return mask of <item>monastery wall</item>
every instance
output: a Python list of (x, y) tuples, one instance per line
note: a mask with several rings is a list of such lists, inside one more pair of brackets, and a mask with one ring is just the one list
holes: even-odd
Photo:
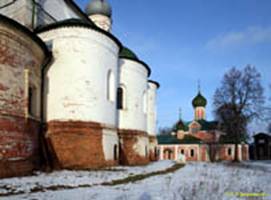
[(118, 82), (118, 58), (119, 46), (111, 38), (104, 34), (89, 28), (69, 26), (50, 30), (39, 34), (42, 39), (51, 46), (54, 58), (52, 65), (48, 67), (46, 74), (44, 95), (45, 109), (45, 118), (47, 122), (47, 138), (54, 155), (55, 153), (55, 164), (61, 168), (71, 168), (75, 169), (90, 168), (98, 168), (109, 165), (117, 164), (119, 144), (119, 140), (116, 129), (117, 122), (116, 94)]
[(19, 175), (28, 173), (33, 169), (37, 167), (39, 162), (39, 140), (40, 122), (41, 92), (41, 76), (42, 66), (45, 57), (44, 52), (41, 47), (33, 38), (30, 33), (26, 33), (24, 28), (12, 20), (2, 17), (0, 24), (0, 111), (0, 177)]
[(148, 84), (148, 97), (147, 114), (147, 131), (149, 135), (155, 136), (156, 134), (156, 128), (157, 116), (156, 99), (156, 94), (158, 87), (155, 83), (149, 81)]
[(147, 74), (147, 70), (142, 64), (132, 60), (124, 59), (120, 59), (120, 85), (124, 90), (124, 108), (119, 111), (119, 129), (127, 129), (143, 131), (147, 132)]

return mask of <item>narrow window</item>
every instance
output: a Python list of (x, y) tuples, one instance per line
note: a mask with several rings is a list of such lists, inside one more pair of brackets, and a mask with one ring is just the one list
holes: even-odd
[(145, 155), (147, 158), (148, 154), (148, 149), (146, 145), (145, 147)]
[(228, 148), (228, 155), (231, 156), (232, 154), (232, 149), (230, 148)]
[(184, 154), (184, 149), (181, 149), (181, 154), (185, 155)]
[(28, 114), (31, 116), (35, 116), (37, 102), (35, 101), (37, 101), (36, 96), (36, 91), (34, 87), (29, 87), (28, 90)]
[(114, 148), (114, 160), (118, 160), (118, 147), (115, 143)]
[(111, 70), (108, 72), (107, 81), (107, 99), (110, 101), (114, 102), (115, 98), (115, 78), (113, 73)]
[(194, 149), (191, 149), (190, 152), (190, 156), (193, 157), (194, 157)]
[(122, 86), (123, 87), (119, 87), (117, 91), (117, 109), (124, 109), (125, 107), (125, 103), (126, 99), (125, 95), (126, 91), (125, 93), (125, 88)]

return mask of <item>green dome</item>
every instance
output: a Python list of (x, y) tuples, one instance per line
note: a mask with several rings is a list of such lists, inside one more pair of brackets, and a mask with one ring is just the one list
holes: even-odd
[(207, 101), (205, 97), (202, 96), (200, 92), (199, 92), (197, 96), (193, 99), (192, 104), (194, 108), (197, 107), (205, 107), (207, 105)]
[(120, 53), (119, 52), (119, 57), (130, 58), (131, 59), (138, 60), (138, 56), (137, 58), (136, 54), (126, 47), (123, 47)]

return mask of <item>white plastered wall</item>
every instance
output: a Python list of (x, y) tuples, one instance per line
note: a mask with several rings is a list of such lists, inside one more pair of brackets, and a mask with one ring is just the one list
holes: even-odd
[(137, 143), (134, 144), (133, 148), (135, 152), (139, 155), (143, 157), (146, 156), (147, 158), (149, 151), (149, 139), (146, 137), (138, 136), (137, 139)]
[(149, 135), (154, 136), (156, 135), (156, 125), (157, 115), (156, 100), (156, 96), (157, 88), (156, 84), (152, 83), (153, 82), (148, 82), (148, 98), (147, 105), (148, 103), (147, 110), (147, 131)]
[(147, 132), (147, 112), (144, 112), (144, 92), (147, 93), (147, 69), (140, 63), (132, 60), (124, 59), (120, 59), (119, 64), (120, 62), (120, 86), (124, 86), (125, 90), (125, 105), (123, 109), (119, 111), (119, 128), (123, 129), (127, 129), (143, 131)]
[[(91, 29), (76, 27), (64, 27), (45, 32), (39, 35), (45, 42), (52, 43), (53, 61), (52, 65), (48, 67), (45, 79), (44, 99), (45, 105), (45, 119), (48, 121), (54, 120), (65, 121), (69, 120), (82, 121), (92, 121), (116, 127), (117, 119), (116, 101), (111, 101), (107, 99), (107, 81), (108, 73), (110, 69), (117, 78), (118, 58), (119, 47), (111, 38), (101, 33)], [(115, 92), (117, 87), (117, 80), (114, 84)]]
[[(119, 145), (119, 138), (115, 130), (113, 129), (104, 129), (103, 132), (103, 149), (105, 157), (105, 160), (114, 160), (114, 146), (117, 145), (117, 151), (118, 153)], [(119, 155), (116, 156), (119, 157)]]

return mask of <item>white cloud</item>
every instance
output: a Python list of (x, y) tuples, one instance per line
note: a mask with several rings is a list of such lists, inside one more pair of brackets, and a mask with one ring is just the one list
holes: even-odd
[(256, 26), (254, 27), (250, 27), (242, 31), (234, 31), (223, 34), (220, 35), (212, 39), (207, 42), (206, 47), (210, 49), (225, 48), (237, 47), (250, 45), (254, 45), (258, 44), (271, 42), (271, 27), (260, 27)]

